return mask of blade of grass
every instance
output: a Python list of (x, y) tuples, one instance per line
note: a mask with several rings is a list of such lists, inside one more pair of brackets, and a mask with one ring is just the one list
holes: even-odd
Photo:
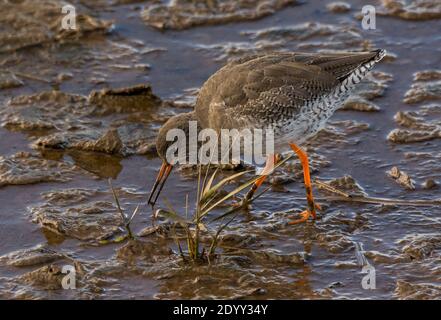
[[(227, 200), (244, 189), (251, 185), (261, 177), (259, 176), (258, 176), (243, 184), (229, 193), (221, 199), (219, 200), (208, 208), (203, 211), (201, 215), (203, 216), (207, 214), (216, 207), (220, 204)], [(295, 155), (291, 154), (281, 161), (279, 162), (274, 166), (273, 167), (267, 175), (272, 174), (275, 170), (294, 156)]]
[(202, 185), (202, 189), (201, 193), (202, 191), (201, 198), (202, 198), (206, 187), (208, 176), (209, 171), (210, 167), (210, 163), (208, 163), (207, 168), (205, 173), (204, 178)]
[(204, 210), (201, 214), (201, 216), (205, 216), (207, 214), (216, 207), (222, 203), (227, 200), (241, 191), (254, 183), (259, 177), (255, 177), (257, 178), (251, 180), (246, 183), (243, 184), (237, 188), (236, 188), (225, 196), (213, 204), (207, 209)]
[(117, 195), (114, 189), (110, 178), (109, 177), (108, 182), (110, 187), (116, 204), (117, 206), (118, 211), (120, 214), (124, 222), (124, 224), (127, 220), (128, 219), (124, 213), (120, 205), (120, 203)]
[(206, 201), (209, 199), (206, 199), (210, 196), (215, 195), (213, 194), (228, 182), (237, 178), (247, 173), (251, 172), (251, 170), (246, 170), (248, 171), (243, 171), (232, 175), (224, 179), (219, 182), (213, 187), (209, 190), (207, 192), (206, 196), (207, 198), (202, 200), (204, 203), (204, 200), (207, 202), (205, 202), (201, 209), (203, 210), (204, 209), (208, 206), (211, 201)]
[(207, 191), (208, 192), (211, 188), (211, 186), (218, 171), (218, 168), (215, 169), (215, 170), (208, 181), (204, 189), (203, 193), (202, 202), (204, 198), (206, 198)]
[(187, 192), (185, 199), (185, 219), (188, 219), (188, 194)]
[(236, 218), (238, 213), (235, 215), (223, 225), (221, 225), (217, 231), (214, 237), (209, 250), (209, 256), (212, 256), (217, 247), (218, 239), (221, 232)]
[(194, 255), (195, 259), (199, 259), (199, 238), (200, 232), (199, 225), (201, 220), (200, 211), (201, 204), (200, 200), (202, 195), (201, 193), (204, 186), (202, 185), (201, 184), (202, 166), (200, 163), (198, 166), (198, 181), (197, 198), (196, 215), (195, 232), (193, 240), (194, 240), (193, 245), (194, 243)]
[(185, 256), (182, 249), (180, 242), (176, 234), (176, 230), (174, 224), (172, 228), (173, 236), (173, 237), (178, 248), (180, 255), (184, 262), (186, 261)]
[(127, 222), (126, 225), (130, 225), (134, 217), (135, 217), (139, 210), (140, 205), (137, 205), (137, 206), (132, 214), (132, 215)]
[(253, 202), (264, 194), (270, 189), (271, 189), (272, 186), (271, 185), (267, 187), (261, 192), (260, 193), (249, 200), (249, 203), (252, 203)]

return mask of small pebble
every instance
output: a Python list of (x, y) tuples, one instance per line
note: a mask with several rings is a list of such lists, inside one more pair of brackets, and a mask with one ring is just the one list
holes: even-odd
[(430, 179), (430, 178), (428, 179), (424, 182), (422, 186), (423, 186), (423, 188), (427, 190), (436, 188), (438, 185), (438, 184), (434, 179)]

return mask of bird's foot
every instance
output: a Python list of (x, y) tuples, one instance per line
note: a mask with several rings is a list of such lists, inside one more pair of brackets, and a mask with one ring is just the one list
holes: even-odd
[(310, 217), (312, 217), (314, 221), (316, 218), (316, 214), (315, 210), (317, 210), (321, 211), (322, 209), (322, 207), (318, 204), (314, 204), (315, 209), (313, 210), (311, 210), (307, 209), (300, 213), (300, 218), (295, 220), (290, 220), (288, 223), (288, 224), (293, 225), (306, 222), (309, 218)]

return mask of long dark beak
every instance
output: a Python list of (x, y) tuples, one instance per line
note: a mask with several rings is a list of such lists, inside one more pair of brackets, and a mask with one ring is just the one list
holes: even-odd
[(159, 171), (156, 179), (149, 196), (148, 202), (152, 207), (153, 208), (161, 192), (166, 181), (172, 170), (173, 166), (164, 161), (163, 162)]

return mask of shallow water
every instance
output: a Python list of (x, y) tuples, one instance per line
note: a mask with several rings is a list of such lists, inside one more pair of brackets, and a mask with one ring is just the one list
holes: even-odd
[[(145, 200), (160, 164), (150, 146), (161, 123), (172, 114), (188, 110), (187, 105), (168, 103), (164, 100), (193, 102), (192, 92), (229, 59), (252, 53), (274, 50), (356, 50), (385, 47), (391, 55), (375, 68), (375, 72), (353, 96), (355, 102), (376, 106), (372, 112), (357, 111), (350, 105), (335, 114), (326, 130), (310, 143), (313, 175), (323, 181), (350, 175), (369, 196), (399, 199), (441, 199), (441, 186), (427, 187), (429, 178), (441, 184), (441, 93), (439, 75), (413, 77), (416, 72), (441, 69), (441, 40), (439, 15), (418, 15), (418, 20), (407, 20), (408, 15), (384, 9), (378, 1), (377, 30), (363, 31), (357, 18), (363, 1), (352, 1), (350, 11), (339, 13), (330, 12), (325, 1), (312, 1), (286, 7), (256, 20), (191, 27), (184, 30), (156, 31), (141, 19), (142, 7), (149, 4), (108, 5), (119, 1), (101, 1), (99, 9), (86, 1), (76, 1), (81, 12), (103, 21), (113, 21), (114, 27), (103, 33), (103, 22), (95, 30), (69, 38), (64, 35), (46, 38), (39, 46), (23, 37), (23, 49), (0, 53), (0, 115), (3, 126), (0, 130), (0, 198), (1, 204), (0, 297), (5, 298), (280, 298), (290, 299), (327, 298), (441, 298), (441, 210), (439, 206), (415, 207), (323, 201), (326, 193), (316, 190), (316, 196), (325, 209), (317, 222), (294, 226), (287, 225), (288, 219), (306, 205), (298, 162), (291, 162), (277, 173), (273, 188), (254, 203), (250, 212), (241, 214), (224, 232), (220, 257), (210, 265), (189, 266), (182, 263), (170, 232), (152, 233), (134, 242), (100, 245), (95, 240), (120, 225), (106, 178), (111, 178), (125, 209), (129, 212)], [(93, 90), (128, 87), (149, 82), (155, 95), (163, 100), (145, 110), (93, 109), (85, 99)], [(161, 195), (183, 214), (186, 194), (194, 201), (198, 174), (192, 169), (175, 170)], [(80, 287), (75, 290), (61, 290), (55, 266), (75, 264)], [(376, 268), (376, 290), (362, 289), (362, 266), (367, 262)], [(411, 191), (386, 174), (394, 165), (409, 175), (415, 187)], [(151, 210), (144, 205), (132, 224), (135, 233), (151, 225)], [(86, 96), (78, 98), (51, 96), (45, 100), (39, 94), (52, 89)], [(110, 128), (115, 128), (121, 144), (115, 147), (113, 138), (96, 143)], [(390, 139), (394, 129), (407, 130), (403, 139)], [(38, 245), (52, 251), (20, 252)], [(418, 120), (409, 122), (399, 111)], [(11, 97), (22, 102), (18, 105), (10, 102)], [(58, 144), (40, 144), (41, 139)], [(56, 150), (46, 148), (56, 145)]]

